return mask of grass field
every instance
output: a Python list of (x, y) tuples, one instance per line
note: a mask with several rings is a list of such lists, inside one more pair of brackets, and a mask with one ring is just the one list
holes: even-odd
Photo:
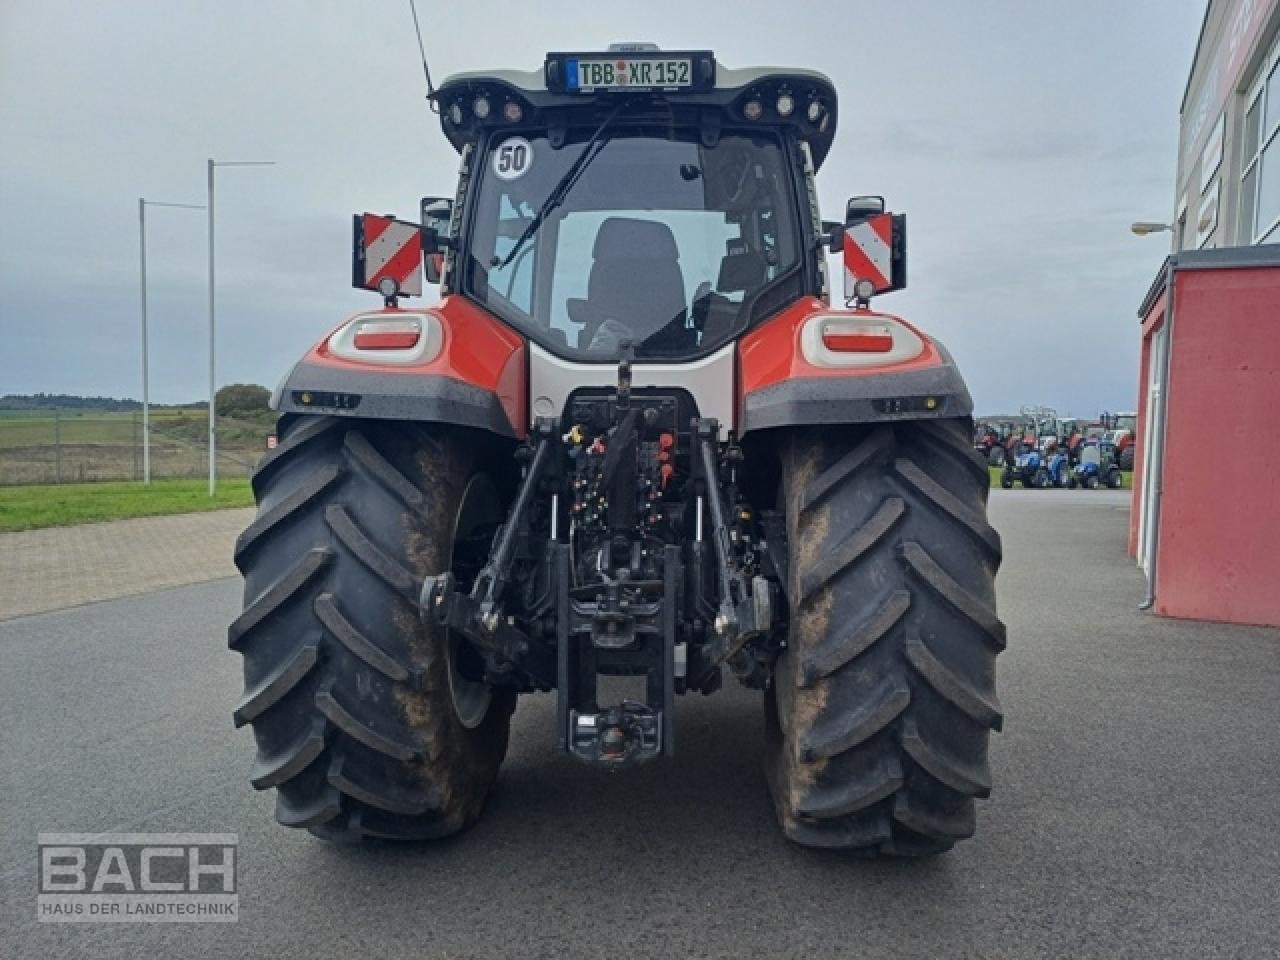
[(207, 480), (157, 480), (149, 487), (139, 483), (121, 482), (0, 487), (0, 532), (6, 532), (136, 517), (174, 514), (253, 505), (253, 499), (248, 480), (241, 478), (219, 480), (217, 497), (209, 498), (207, 491)]
[[(141, 413), (86, 410), (42, 411), (0, 411), (0, 485), (123, 480), (140, 480), (142, 471)], [(206, 451), (207, 420), (202, 410), (162, 408), (152, 411), (151, 451), (152, 477), (197, 477), (207, 472)], [(265, 438), (272, 430), (272, 417), (248, 420), (219, 419), (218, 428), (219, 471), (227, 475), (244, 477), (265, 448)]]
[[(69, 444), (92, 444), (107, 439), (130, 439), (140, 423), (141, 412), (108, 412), (97, 410), (63, 410), (56, 417), (52, 411), (0, 411), (0, 450), (18, 447), (52, 444), (57, 436), (61, 442)], [(202, 430), (206, 415), (203, 411), (165, 409), (151, 410), (151, 423), (156, 430), (184, 429), (190, 424)]]

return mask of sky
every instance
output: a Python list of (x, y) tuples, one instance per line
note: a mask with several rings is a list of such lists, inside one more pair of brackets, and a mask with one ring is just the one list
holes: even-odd
[[(825, 217), (838, 220), (847, 196), (878, 193), (909, 221), (909, 289), (877, 299), (876, 307), (904, 316), (949, 346), (981, 412), (1007, 412), (1032, 403), (1077, 416), (1136, 407), (1139, 304), (1168, 250), (1168, 235), (1132, 236), (1130, 222), (1172, 218), (1179, 110), (1205, 0), (1080, 0), (1069, 4), (1014, 0), (780, 3), (647, 0), (629, 4), (417, 0), (433, 76), (489, 67), (536, 69), (552, 49), (602, 49), (612, 41), (645, 40), (673, 49), (711, 48), (725, 65), (783, 64), (815, 68), (831, 76), (840, 95), (840, 129), (817, 181)], [(275, 161), (275, 167), (224, 168), (217, 173), (217, 381), (274, 384), (308, 348), (352, 312), (376, 305), (376, 296), (350, 289), (350, 214), (370, 210), (415, 218), (419, 196), (452, 194), (458, 159), (423, 102), (424, 86), (407, 0), (114, 0), (0, 0), (0, 393), (54, 392), (141, 397), (137, 200), (204, 203), (206, 159)], [(147, 209), (152, 400), (181, 403), (207, 397), (207, 244), (203, 211)]]

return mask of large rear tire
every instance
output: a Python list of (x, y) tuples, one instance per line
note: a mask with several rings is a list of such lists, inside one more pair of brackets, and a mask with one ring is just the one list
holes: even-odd
[(767, 770), (778, 819), (786, 836), (800, 844), (894, 855), (936, 854), (975, 832), (975, 799), (991, 792), (987, 748), (990, 730), (1001, 728), (1002, 714), (995, 693), (995, 655), (1005, 647), (1005, 629), (995, 613), (994, 577), (1001, 557), (1000, 538), (987, 522), (988, 465), (971, 447), (968, 419), (796, 433), (784, 455), (785, 496), (789, 544), (788, 595), (791, 631), (766, 700)]
[(514, 693), (494, 691), (464, 723), (450, 679), (453, 660), (444, 630), (421, 623), (416, 605), (423, 577), (449, 569), (464, 496), (484, 470), (483, 445), (472, 435), (445, 428), (322, 417), (284, 417), (280, 423), (280, 445), (261, 462), (253, 478), (258, 516), (237, 542), (235, 559), (245, 578), (245, 609), (229, 629), (229, 645), (243, 655), (245, 694), (234, 714), (236, 725), (252, 724), (259, 752), (250, 779), (257, 789), (275, 788), (278, 822), (340, 841), (365, 837), (436, 838), (458, 832), (477, 818), (506, 751)]

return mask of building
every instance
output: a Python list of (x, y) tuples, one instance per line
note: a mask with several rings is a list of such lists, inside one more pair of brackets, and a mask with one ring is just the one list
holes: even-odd
[(1182, 105), (1175, 205), (1175, 251), (1280, 242), (1280, 139), (1276, 136), (1280, 115), (1280, 0), (1209, 0)]
[(1273, 491), (1280, 474), (1280, 195), (1280, 0), (1209, 0), (1183, 102), (1175, 198), (1174, 251), (1162, 267), (1140, 308), (1142, 339), (1137, 452), (1129, 547), (1148, 577), (1147, 605), (1161, 615), (1280, 626), (1280, 504)]

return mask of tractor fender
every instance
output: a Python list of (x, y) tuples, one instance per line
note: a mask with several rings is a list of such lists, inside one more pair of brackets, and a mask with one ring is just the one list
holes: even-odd
[[(523, 437), (527, 429), (527, 345), (523, 338), (479, 307), (457, 296), (448, 296), (432, 307), (417, 309), (384, 308), (353, 315), (312, 348), (277, 387), (271, 405), (281, 413), (311, 413), (377, 419), (449, 423), (484, 430), (506, 437)], [(400, 349), (360, 349), (353, 346), (354, 333), (416, 324), (422, 340), (412, 347)]]
[[(813, 298), (803, 299), (746, 335), (739, 346), (739, 422), (742, 432), (788, 426), (954, 418), (972, 415), (972, 401), (966, 385), (947, 349), (898, 316), (864, 309), (839, 310)], [(885, 363), (877, 363), (874, 354), (858, 358), (858, 365), (842, 366), (820, 365), (810, 361), (814, 325), (827, 320), (885, 326), (895, 331), (906, 330), (905, 339), (919, 342), (919, 352)]]

